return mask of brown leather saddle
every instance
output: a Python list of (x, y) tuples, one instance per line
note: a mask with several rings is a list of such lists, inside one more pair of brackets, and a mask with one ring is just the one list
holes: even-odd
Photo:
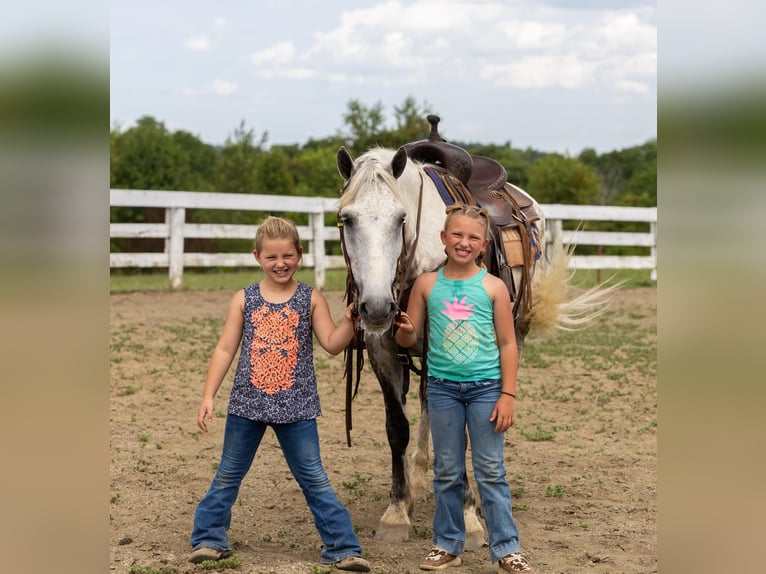
[[(429, 115), (427, 119), (432, 128), (427, 139), (407, 144), (404, 147), (410, 159), (435, 166), (426, 170), (432, 179), (438, 178), (435, 183), (446, 204), (463, 203), (484, 207), (489, 212), (491, 220), (491, 237), (487, 252), (486, 264), (488, 271), (504, 280), (514, 305), (514, 316), (518, 318), (521, 304), (528, 310), (531, 303), (531, 291), (529, 272), (534, 259), (531, 223), (541, 218), (533, 207), (533, 200), (519, 188), (507, 182), (507, 173), (502, 164), (490, 158), (471, 154), (464, 149), (448, 142), (438, 134), (439, 116)], [(521, 242), (522, 261), (514, 261), (516, 267), (519, 263), (523, 267), (520, 282), (515, 280), (508, 263), (509, 257), (503, 239), (505, 230), (515, 230)]]
[(427, 139), (403, 145), (410, 159), (431, 164), (442, 169), (462, 184), (466, 191), (459, 190), (461, 186), (451, 182), (458, 189), (454, 199), (465, 203), (476, 204), (487, 209), (494, 223), (501, 228), (514, 227), (522, 223), (516, 215), (520, 211), (529, 222), (540, 218), (533, 208), (532, 199), (516, 186), (507, 182), (507, 173), (502, 164), (491, 158), (471, 154), (463, 148), (449, 143), (438, 134), (439, 116), (430, 115), (426, 117), (432, 128)]

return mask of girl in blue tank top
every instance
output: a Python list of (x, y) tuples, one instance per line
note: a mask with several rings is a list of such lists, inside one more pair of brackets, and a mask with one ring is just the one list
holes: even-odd
[(413, 346), (423, 334), (424, 322), (428, 321), (429, 335), (426, 361), (428, 372), (427, 400), (434, 453), (434, 476), (435, 512), (433, 520), (433, 547), (419, 566), (422, 570), (440, 570), (461, 564), (465, 535), (463, 514), (466, 438), (466, 428), (470, 438), (473, 466), (489, 536), (491, 561), (498, 563), (498, 572), (533, 572), (532, 567), (521, 553), (517, 527), (512, 515), (512, 502), (504, 464), (504, 432), (514, 424), (518, 357), (510, 297), (503, 281), (487, 272), (479, 263), (489, 242), (489, 216), (486, 210), (471, 206), (455, 205), (449, 207), (441, 237), (448, 258), (440, 270), (420, 275), (413, 284), (407, 309), (396, 322), (396, 342), (403, 347)]

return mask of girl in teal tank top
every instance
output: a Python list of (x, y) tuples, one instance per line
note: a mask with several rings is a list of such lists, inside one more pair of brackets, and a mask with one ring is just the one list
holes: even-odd
[(465, 468), (466, 432), (470, 437), (473, 467), (489, 537), (490, 558), (498, 564), (498, 572), (533, 572), (532, 567), (521, 553), (518, 530), (512, 515), (512, 500), (504, 463), (504, 432), (514, 424), (518, 358), (510, 297), (503, 281), (487, 272), (479, 263), (489, 242), (489, 216), (486, 210), (471, 206), (455, 205), (447, 208), (447, 216), (441, 237), (448, 260), (439, 271), (422, 274), (413, 284), (407, 309), (395, 322), (397, 343), (404, 347), (412, 347), (422, 336), (424, 324), (428, 320), (429, 332), (427, 359), (428, 376), (427, 397), (433, 452), (435, 511), (433, 522), (433, 547), (418, 566), (424, 570), (440, 570), (461, 564), (465, 538), (463, 499)]
[(501, 379), (501, 373), (499, 351), (495, 337), (493, 303), (483, 284), (483, 280), (487, 272), (482, 267), (474, 276), (464, 280), (455, 280), (445, 277), (443, 268), (437, 272), (437, 279), (428, 297), (427, 308), (435, 310), (429, 314), (428, 371), (431, 376), (463, 381), (486, 379)]

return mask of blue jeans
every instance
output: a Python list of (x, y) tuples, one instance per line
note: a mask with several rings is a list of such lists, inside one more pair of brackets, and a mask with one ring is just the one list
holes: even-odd
[(227, 534), (231, 523), (231, 509), (237, 497), (241, 483), (253, 462), (257, 449), (268, 426), (273, 428), (292, 474), (300, 486), (314, 518), (314, 522), (323, 543), (320, 562), (324, 564), (333, 564), (348, 556), (361, 556), (361, 547), (352, 525), (349, 513), (339, 500), (330, 483), (321, 461), (316, 419), (286, 424), (261, 423), (231, 414), (227, 416), (221, 461), (208, 491), (196, 508), (191, 539), (192, 551), (204, 546), (224, 551), (231, 549)]
[(508, 554), (520, 551), (517, 527), (512, 515), (510, 487), (507, 482), (503, 455), (504, 433), (495, 432), (495, 422), (490, 422), (490, 415), (500, 396), (501, 381), (496, 379), (465, 382), (459, 382), (441, 378), (429, 377), (427, 391), (430, 425), (434, 454), (434, 475), (435, 512), (433, 522), (433, 541), (435, 545), (454, 555), (462, 554), (465, 538), (463, 505), (466, 441), (466, 425), (470, 440), (473, 468), (480, 495), (482, 509), (489, 536), (490, 555), (493, 563)]

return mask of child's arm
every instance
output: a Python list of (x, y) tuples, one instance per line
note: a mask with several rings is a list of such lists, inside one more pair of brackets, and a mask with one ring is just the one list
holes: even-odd
[(493, 276), (487, 275), (485, 279), (488, 292), (493, 300), (494, 308), (494, 322), (497, 341), (500, 357), (502, 384), (502, 393), (489, 419), (496, 422), (496, 432), (504, 432), (515, 422), (515, 397), (505, 393), (516, 395), (516, 391), (518, 364), (518, 351), (516, 342), (512, 308), (507, 288), (501, 280)]
[(339, 325), (335, 324), (331, 316), (328, 304), (325, 297), (318, 289), (313, 289), (311, 299), (312, 314), (311, 321), (313, 331), (322, 347), (330, 354), (337, 355), (346, 347), (353, 337), (355, 329), (351, 312), (352, 304), (347, 307)]
[(197, 422), (200, 429), (207, 432), (206, 422), (211, 422), (213, 417), (214, 398), (223, 381), (237, 351), (241, 340), (243, 327), (244, 290), (240, 290), (233, 297), (229, 305), (223, 330), (212, 356), (209, 365), (201, 403), (198, 412)]
[(420, 276), (416, 279), (411, 290), (406, 312), (401, 312), (399, 318), (394, 320), (394, 325), (398, 328), (395, 335), (395, 340), (397, 344), (403, 347), (411, 347), (417, 342), (421, 335), (426, 313), (426, 299), (435, 281), (435, 273), (428, 273)]

